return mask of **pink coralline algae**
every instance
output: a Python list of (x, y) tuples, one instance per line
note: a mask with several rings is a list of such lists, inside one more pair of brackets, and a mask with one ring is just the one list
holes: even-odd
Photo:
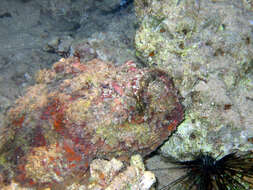
[(114, 157), (127, 161), (133, 154), (138, 153), (144, 156), (155, 150), (175, 130), (177, 125), (183, 120), (183, 107), (180, 102), (180, 97), (174, 86), (171, 78), (163, 71), (157, 69), (139, 68), (131, 60), (116, 68), (113, 64), (96, 59), (83, 63), (76, 56), (66, 59), (62, 59), (53, 65), (51, 70), (40, 70), (37, 75), (37, 84), (29, 88), (24, 96), (19, 98), (7, 114), (4, 123), (4, 134), (1, 138), (0, 156), (1, 174), (2, 181), (6, 183), (12, 179), (26, 186), (42, 187), (46, 186), (63, 185), (87, 173), (91, 161), (96, 158), (110, 159)]

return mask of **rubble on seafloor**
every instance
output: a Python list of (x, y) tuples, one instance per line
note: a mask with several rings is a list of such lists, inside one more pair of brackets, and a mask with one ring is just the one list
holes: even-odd
[[(140, 155), (135, 155), (131, 157), (130, 166), (125, 167), (122, 161), (118, 160), (114, 158), (109, 161), (108, 160), (96, 159), (91, 162), (89, 169), (90, 175), (88, 181), (84, 184), (76, 182), (71, 184), (66, 185), (66, 190), (123, 190), (127, 189), (138, 190), (149, 190), (153, 189), (152, 186), (156, 181), (156, 179), (153, 173), (149, 171), (145, 171), (144, 164)], [(13, 181), (9, 185), (2, 187), (2, 190), (34, 190), (34, 188), (21, 187), (21, 185)], [(53, 190), (52, 188), (48, 187), (40, 189), (43, 190)]]
[[(97, 59), (86, 62), (80, 62), (80, 57), (70, 57), (56, 62), (51, 69), (43, 69), (37, 73), (37, 84), (29, 88), (24, 96), (19, 98), (8, 111), (4, 120), (4, 134), (1, 138), (0, 156), (1, 174), (1, 182), (7, 184), (13, 181), (18, 182), (21, 187), (63, 189), (70, 184), (79, 183), (87, 175), (92, 159), (110, 159), (114, 158), (128, 162), (131, 156), (137, 153), (143, 156), (148, 155), (164, 142), (183, 119), (183, 107), (180, 102), (181, 98), (171, 79), (166, 72), (158, 69), (138, 68), (134, 62), (130, 61), (116, 68), (112, 63), (107, 63)], [(141, 172), (129, 167), (121, 175), (122, 184), (109, 180), (111, 184), (108, 188), (113, 190), (118, 185), (122, 186)], [(144, 172), (141, 179), (141, 185), (148, 186), (144, 179), (151, 177), (151, 173)], [(101, 170), (102, 179), (107, 170)], [(107, 161), (99, 160), (100, 164), (107, 163)], [(139, 185), (131, 182), (130, 186)], [(91, 169), (91, 175), (95, 171)], [(95, 166), (98, 161), (94, 161)], [(103, 185), (102, 181), (98, 185)]]
[(197, 152), (209, 152), (214, 157), (228, 154), (234, 151), (244, 151), (253, 150), (253, 146), (252, 142), (253, 136), (253, 108), (253, 32), (252, 34), (253, 21), (252, 2), (241, 0), (203, 0), (199, 1), (193, 0), (162, 0), (158, 1), (142, 0), (135, 0), (135, 7), (136, 12), (140, 25), (135, 37), (136, 53), (143, 63), (156, 68), (163, 69), (173, 77), (176, 86), (184, 98), (185, 112), (185, 118), (171, 138), (161, 147), (161, 151), (164, 155), (173, 157), (182, 160), (191, 160)]

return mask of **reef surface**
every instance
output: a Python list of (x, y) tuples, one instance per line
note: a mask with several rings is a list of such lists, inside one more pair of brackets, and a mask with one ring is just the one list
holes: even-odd
[[(66, 189), (67, 190), (123, 190), (127, 189), (138, 190), (154, 190), (152, 186), (156, 181), (156, 179), (153, 173), (149, 171), (145, 171), (144, 164), (140, 155), (133, 155), (130, 160), (130, 165), (126, 166), (123, 162), (114, 158), (110, 160), (96, 159), (92, 161), (90, 165), (89, 170), (90, 175), (86, 179), (83, 175), (81, 180), (73, 182), (70, 181), (66, 184), (58, 184), (58, 187), (51, 188), (53, 187), (39, 188), (42, 190)], [(9, 185), (1, 186), (2, 190), (33, 190), (36, 188), (26, 187), (22, 187), (22, 185), (14, 181), (12, 181)]]
[(174, 79), (175, 85), (180, 91), (184, 99), (184, 104), (186, 108), (186, 114), (184, 122), (179, 126), (177, 131), (161, 149), (163, 154), (167, 155), (183, 160), (192, 159), (193, 155), (201, 151), (206, 152), (210, 152), (214, 157), (220, 155), (225, 155), (233, 151), (243, 151), (252, 150), (253, 128), (252, 108), (253, 104), (253, 62), (252, 3), (240, 0), (203, 0), (199, 1), (193, 0), (161, 0), (157, 1), (143, 0), (135, 0), (135, 6), (136, 12), (140, 22), (140, 26), (136, 34), (135, 41), (137, 52), (137, 56), (146, 64), (167, 71)]

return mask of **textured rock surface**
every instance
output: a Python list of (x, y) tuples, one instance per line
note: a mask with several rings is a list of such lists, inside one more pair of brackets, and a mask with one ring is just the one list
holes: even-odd
[(192, 153), (203, 151), (212, 152), (214, 156), (227, 153), (233, 150), (245, 150), (252, 149), (253, 127), (253, 113), (252, 109), (253, 103), (253, 44), (252, 21), (253, 15), (251, 2), (236, 0), (219, 0), (221, 1), (203, 0), (199, 1), (193, 0), (161, 0), (157, 1), (145, 0), (135, 0), (136, 12), (141, 24), (135, 38), (137, 51), (137, 56), (149, 65), (164, 69), (174, 78), (175, 84), (179, 89), (185, 99), (184, 103), (186, 108), (186, 120), (179, 126), (177, 131), (161, 149), (163, 153), (180, 159), (190, 159)]
[[(88, 181), (84, 184), (78, 183), (73, 183), (66, 186), (66, 188), (61, 188), (61, 190), (65, 189), (68, 190), (127, 190), (149, 190), (153, 189), (152, 186), (156, 181), (155, 177), (153, 173), (149, 171), (145, 171), (144, 164), (140, 155), (135, 155), (131, 157), (130, 166), (124, 169), (124, 165), (121, 161), (114, 158), (109, 161), (105, 160), (97, 159), (92, 161), (90, 165), (90, 176)], [(16, 182), (12, 181), (10, 185), (4, 186), (0, 188), (3, 190), (34, 190), (34, 188), (28, 188), (22, 187)], [(52, 190), (48, 187), (41, 190)]]
[(183, 108), (176, 90), (173, 85), (172, 81), (165, 72), (157, 69), (139, 69), (131, 60), (120, 67), (116, 67), (111, 64), (95, 59), (89, 62), (80, 62), (79, 58), (73, 57), (66, 59), (62, 59), (53, 65), (51, 70), (41, 70), (37, 75), (37, 84), (29, 88), (24, 96), (18, 99), (9, 111), (4, 121), (5, 134), (1, 138), (1, 153), (0, 162), (3, 171), (2, 176), (17, 180), (23, 184), (32, 186), (58, 184), (63, 185), (76, 176), (86, 172), (91, 161), (95, 158), (104, 158), (109, 159), (116, 157), (127, 161), (133, 153), (138, 153), (144, 156), (156, 149), (176, 128), (183, 118)]
[(149, 171), (145, 171), (144, 164), (140, 155), (136, 155), (131, 157), (130, 166), (126, 168), (123, 172), (119, 173), (119, 172), (123, 167), (123, 163), (114, 159), (110, 161), (98, 160), (94, 160), (90, 166), (92, 182), (89, 186), (91, 190), (95, 189), (116, 190), (123, 190), (127, 189), (134, 190), (148, 190), (154, 184), (156, 180), (154, 174)]

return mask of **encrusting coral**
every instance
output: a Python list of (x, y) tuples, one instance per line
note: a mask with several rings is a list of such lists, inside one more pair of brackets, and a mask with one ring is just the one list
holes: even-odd
[(197, 154), (201, 151), (211, 153), (213, 157), (224, 156), (234, 151), (246, 151), (253, 150), (252, 137), (253, 139), (253, 121), (252, 117), (253, 95), (253, 45), (252, 20), (253, 16), (252, 5), (249, 1), (239, 0), (163, 0), (156, 1), (146, 0), (135, 0), (135, 7), (140, 26), (137, 31), (135, 38), (136, 54), (144, 63), (150, 66), (164, 70), (174, 79), (174, 83), (184, 98), (185, 112), (185, 120), (180, 125), (175, 133), (161, 148), (162, 154), (168, 156), (181, 160), (190, 160), (195, 159), (193, 155)]

